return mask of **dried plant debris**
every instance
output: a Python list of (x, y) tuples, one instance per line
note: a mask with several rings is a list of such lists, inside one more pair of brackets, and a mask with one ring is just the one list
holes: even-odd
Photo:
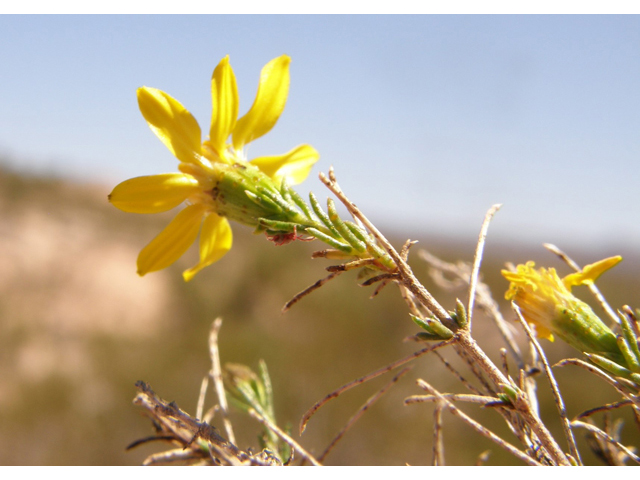
[(192, 417), (181, 409), (173, 402), (168, 402), (160, 398), (151, 388), (148, 384), (141, 381), (136, 384), (138, 391), (133, 403), (144, 408), (153, 423), (156, 432), (153, 436), (137, 440), (126, 448), (131, 449), (145, 443), (156, 441), (165, 441), (173, 444), (174, 448), (148, 456), (142, 465), (169, 465), (173, 464), (192, 465), (207, 465), (214, 466), (218, 465), (239, 466), (243, 465), (274, 466), (282, 464), (276, 456), (266, 449), (256, 454), (247, 451), (243, 451), (220, 435), (215, 427), (207, 423)]

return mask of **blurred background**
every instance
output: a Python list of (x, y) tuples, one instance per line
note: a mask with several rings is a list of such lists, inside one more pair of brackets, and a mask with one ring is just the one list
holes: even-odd
[[(493, 203), (504, 203), (490, 227), (483, 275), (500, 301), (507, 286), (498, 273), (505, 262), (535, 261), (568, 272), (540, 243), (556, 243), (582, 264), (620, 253), (626, 260), (602, 278), (601, 287), (614, 307), (637, 302), (640, 229), (638, 193), (640, 141), (640, 17), (625, 16), (0, 16), (0, 245), (0, 464), (139, 464), (157, 445), (124, 452), (125, 445), (150, 433), (150, 424), (132, 404), (135, 380), (148, 381), (158, 394), (194, 414), (201, 380), (209, 368), (207, 341), (210, 324), (217, 315), (225, 318), (220, 340), (222, 360), (255, 366), (263, 357), (271, 372), (280, 422), (296, 425), (304, 412), (317, 400), (335, 388), (413, 351), (417, 346), (401, 340), (416, 332), (394, 286), (368, 301), (371, 291), (357, 287), (355, 275), (344, 274), (281, 316), (280, 307), (296, 293), (324, 275), (322, 260), (309, 260), (315, 245), (299, 242), (277, 248), (246, 228), (234, 226), (234, 248), (224, 259), (184, 285), (179, 272), (197, 261), (195, 250), (170, 269), (140, 278), (134, 273), (137, 253), (169, 220), (172, 214), (152, 216), (127, 215), (107, 205), (106, 196), (116, 183), (133, 176), (175, 171), (177, 162), (151, 132), (137, 109), (135, 90), (142, 85), (160, 88), (184, 103), (206, 131), (210, 117), (210, 75), (219, 60), (229, 53), (238, 81), (242, 114), (252, 105), (262, 65), (284, 52), (292, 57), (290, 98), (275, 130), (250, 145), (249, 156), (279, 154), (303, 142), (314, 145), (322, 158), (299, 191), (327, 195), (315, 175), (333, 165), (344, 191), (399, 247), (406, 238), (419, 239), (419, 246), (450, 260), (471, 261), (483, 214)], [(414, 378), (427, 377), (445, 390), (456, 386), (435, 360), (426, 358), (361, 420), (326, 461), (333, 464), (426, 464), (431, 461), (431, 406), (402, 406), (402, 399), (418, 392)], [(379, 379), (334, 401), (312, 419), (301, 443), (320, 453), (358, 406), (387, 380)], [(446, 417), (447, 459), (453, 464), (472, 463), (490, 445), (480, 439), (469, 447), (470, 430)], [(560, 372), (574, 414), (615, 398), (607, 389), (580, 391), (581, 371)], [(488, 350), (498, 345), (496, 331), (479, 319), (475, 329)], [(237, 419), (243, 446), (256, 445), (257, 425)], [(464, 293), (433, 292), (448, 309)], [(552, 359), (576, 355), (558, 343), (548, 346)], [(414, 269), (429, 286), (426, 266), (413, 254)], [(495, 449), (489, 464), (515, 463)], [(493, 418), (475, 409), (476, 418)], [(542, 410), (553, 418), (552, 404)]]

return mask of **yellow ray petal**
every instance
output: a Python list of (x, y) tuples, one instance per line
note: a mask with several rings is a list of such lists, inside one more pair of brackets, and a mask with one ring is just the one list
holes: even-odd
[(198, 123), (188, 110), (179, 102), (163, 91), (148, 87), (140, 87), (137, 92), (138, 101), (141, 112), (152, 130), (175, 156), (182, 162), (196, 162), (201, 152), (201, 132)]
[(179, 173), (157, 175), (138, 177), (127, 180), (117, 185), (108, 197), (110, 202), (120, 210), (132, 213), (157, 213), (167, 211), (175, 207), (184, 201), (192, 194), (199, 190), (199, 184), (192, 176)]
[(607, 258), (586, 266), (581, 271), (566, 276), (562, 280), (565, 286), (570, 289), (573, 286), (584, 284), (586, 285), (591, 284), (603, 273), (607, 270), (618, 264), (622, 259), (621, 255)]
[(210, 142), (217, 154), (221, 157), (225, 147), (228, 138), (235, 126), (238, 115), (239, 100), (235, 75), (229, 63), (229, 56), (225, 56), (214, 71), (212, 77), (211, 85), (212, 101), (212, 115), (210, 131)]
[(244, 145), (267, 133), (274, 126), (285, 107), (289, 86), (289, 66), (291, 59), (286, 54), (270, 61), (262, 70), (257, 95), (252, 107), (243, 117), (238, 120), (233, 133), (233, 145), (236, 150), (241, 150)]
[(232, 230), (226, 218), (221, 217), (214, 213), (210, 213), (204, 220), (200, 237), (200, 262), (195, 266), (183, 272), (183, 277), (185, 281), (189, 281), (202, 269), (216, 262), (224, 256), (230, 249), (232, 245)]
[(256, 166), (264, 173), (274, 179), (278, 183), (284, 176), (290, 184), (298, 184), (306, 179), (312, 167), (319, 159), (319, 154), (311, 145), (300, 145), (284, 155), (277, 156), (261, 157), (252, 160), (251, 163)]
[(198, 235), (202, 218), (205, 213), (205, 208), (201, 203), (188, 206), (177, 214), (167, 227), (157, 236), (140, 252), (137, 262), (138, 274), (142, 276), (148, 273), (166, 268), (180, 258), (193, 243)]

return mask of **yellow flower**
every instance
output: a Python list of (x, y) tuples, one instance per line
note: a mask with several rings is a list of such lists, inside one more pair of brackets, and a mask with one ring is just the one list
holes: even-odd
[(219, 184), (238, 183), (238, 177), (243, 185), (268, 180), (267, 190), (286, 178), (289, 184), (297, 184), (304, 180), (319, 156), (316, 150), (308, 145), (300, 145), (284, 155), (256, 158), (248, 163), (244, 150), (245, 145), (270, 131), (283, 111), (288, 94), (290, 57), (283, 55), (269, 62), (262, 70), (256, 99), (247, 113), (238, 119), (239, 103), (235, 75), (226, 56), (217, 66), (212, 75), (212, 117), (208, 140), (201, 142), (201, 129), (196, 120), (184, 106), (165, 92), (154, 88), (142, 87), (137, 91), (138, 102), (142, 114), (152, 130), (180, 162), (178, 168), (180, 172), (133, 178), (119, 184), (109, 196), (110, 203), (123, 211), (137, 213), (157, 213), (167, 211), (186, 201), (187, 206), (179, 212), (170, 224), (140, 252), (137, 263), (138, 274), (142, 275), (165, 268), (175, 262), (193, 244), (200, 232), (200, 262), (182, 274), (186, 282), (203, 268), (217, 261), (232, 247), (232, 233), (227, 217), (246, 223), (253, 223), (238, 211), (247, 209), (243, 207), (234, 208), (218, 190)]
[(611, 359), (620, 361), (622, 357), (613, 332), (599, 319), (588, 305), (575, 297), (570, 291), (573, 286), (592, 283), (605, 271), (611, 268), (621, 261), (621, 256), (608, 258), (584, 267), (581, 271), (568, 275), (561, 279), (553, 268), (536, 270), (534, 262), (530, 261), (523, 265), (518, 265), (515, 273), (504, 269), (501, 274), (511, 282), (505, 297), (518, 305), (525, 320), (534, 327), (537, 336), (553, 341), (555, 335), (581, 351), (601, 354)]

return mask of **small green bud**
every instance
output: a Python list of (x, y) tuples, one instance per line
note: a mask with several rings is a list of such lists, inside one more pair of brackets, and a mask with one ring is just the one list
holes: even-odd
[(426, 331), (429, 335), (433, 335), (438, 336), (440, 340), (444, 339), (444, 340), (452, 338), (454, 336), (453, 332), (446, 327), (440, 322), (438, 320), (429, 318), (425, 319), (422, 319), (416, 316), (410, 314), (411, 318), (418, 326)]
[(617, 339), (618, 346), (624, 358), (627, 365), (631, 371), (636, 372), (640, 372), (640, 364), (634, 352), (627, 341), (624, 336), (618, 334)]
[(628, 369), (598, 354), (594, 354), (584, 353), (593, 363), (615, 375), (627, 378), (631, 378), (632, 372)]
[(427, 333), (425, 332), (420, 332), (415, 335), (418, 339), (426, 341), (442, 341), (443, 339), (439, 335)]
[(456, 310), (454, 318), (459, 327), (463, 329), (467, 327), (468, 323), (467, 313), (465, 307), (459, 299), (456, 299)]
[(512, 385), (506, 384), (501, 384), (502, 390), (503, 388), (504, 393), (508, 398), (509, 399), (509, 403), (512, 403), (516, 401), (519, 393), (520, 393), (519, 389), (518, 389)]

